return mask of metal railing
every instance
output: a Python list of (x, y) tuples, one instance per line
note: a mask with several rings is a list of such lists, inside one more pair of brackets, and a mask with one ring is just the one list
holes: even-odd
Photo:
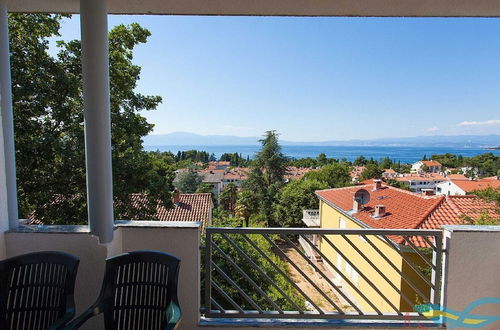
[[(342, 319), (378, 319), (421, 320), (426, 319), (415, 306), (423, 303), (440, 304), (442, 253), (442, 232), (435, 230), (335, 229), (261, 228), (207, 228), (204, 273), (205, 300), (204, 313), (206, 318), (277, 318)], [(308, 257), (299, 243), (299, 239), (309, 244), (311, 249), (320, 257), (321, 262), (315, 262)], [(319, 243), (310, 241), (311, 234), (319, 238)]]

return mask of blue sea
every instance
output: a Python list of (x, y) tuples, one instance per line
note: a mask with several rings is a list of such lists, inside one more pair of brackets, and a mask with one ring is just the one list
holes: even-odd
[[(345, 158), (350, 161), (355, 160), (358, 156), (363, 156), (368, 159), (372, 158), (378, 160), (382, 158), (387, 157), (394, 161), (399, 161), (403, 163), (412, 163), (421, 159), (425, 155), (428, 157), (433, 154), (440, 154), (449, 153), (469, 157), (488, 152), (500, 156), (500, 150), (488, 150), (481, 148), (432, 147), (414, 147), (392, 146), (298, 146), (284, 145), (282, 148), (283, 153), (289, 157), (298, 159), (308, 157), (316, 158), (320, 153), (325, 153), (327, 157), (340, 159)], [(245, 159), (249, 155), (251, 159), (260, 148), (258, 145), (166, 145), (164, 146), (144, 146), (147, 151), (170, 151), (174, 153), (193, 149), (202, 150), (219, 157), (224, 153), (241, 153)]]

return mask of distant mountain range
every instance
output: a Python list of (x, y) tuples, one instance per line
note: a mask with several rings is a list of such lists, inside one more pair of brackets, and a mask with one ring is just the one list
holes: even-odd
[[(336, 140), (317, 142), (299, 142), (280, 140), (281, 145), (324, 146), (416, 146), (452, 147), (491, 148), (500, 147), (500, 135), (458, 135), (456, 136), (426, 136), (391, 138), (387, 138), (364, 140), (359, 139), (355, 140)], [(258, 144), (259, 137), (242, 137), (226, 135), (202, 135), (186, 132), (172, 132), (174, 133), (159, 135), (149, 135), (144, 138), (144, 146), (188, 146), (239, 145), (254, 145)]]

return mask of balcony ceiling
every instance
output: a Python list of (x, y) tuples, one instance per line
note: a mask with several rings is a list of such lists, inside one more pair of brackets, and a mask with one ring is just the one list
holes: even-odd
[[(389, 17), (393, 16), (452, 17), (460, 16), (469, 17), (500, 17), (500, 0), (108, 0), (110, 14), (154, 14), (177, 15), (250, 15), (273, 16), (374, 16)], [(7, 0), (8, 10), (14, 12), (38, 12), (79, 13), (79, 0)]]

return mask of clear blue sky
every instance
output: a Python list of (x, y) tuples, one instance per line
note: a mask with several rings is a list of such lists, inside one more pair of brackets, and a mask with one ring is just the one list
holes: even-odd
[[(157, 111), (143, 113), (155, 126), (154, 134), (185, 131), (203, 134), (222, 134), (244, 136), (257, 136), (270, 129), (277, 130), (285, 140), (310, 141), (429, 135), (485, 134), (500, 133), (500, 19), (410, 18), (304, 18), (149, 16), (109, 16), (109, 26), (138, 22), (152, 32), (149, 42), (136, 48), (134, 61), (143, 68), (138, 90), (143, 93), (160, 95), (165, 99)], [(79, 21), (77, 16), (63, 24), (63, 39), (80, 38)]]

